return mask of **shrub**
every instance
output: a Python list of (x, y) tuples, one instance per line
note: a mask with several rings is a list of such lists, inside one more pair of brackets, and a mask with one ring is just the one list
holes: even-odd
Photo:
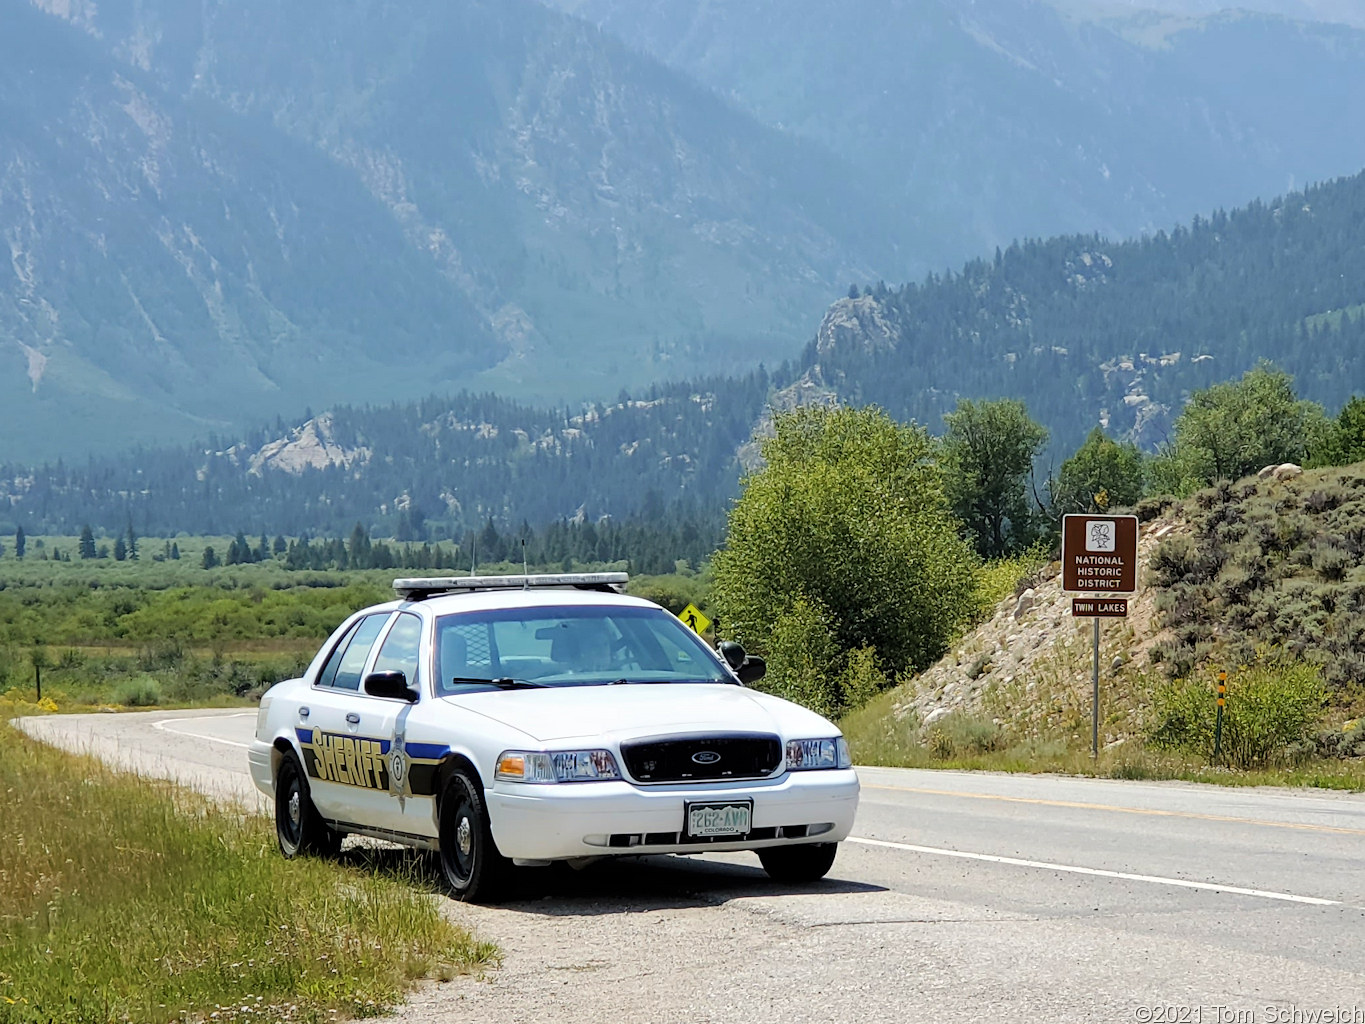
[[(1312, 743), (1313, 729), (1322, 713), (1326, 692), (1319, 668), (1280, 652), (1259, 651), (1254, 662), (1229, 674), (1222, 738), (1222, 759), (1232, 767), (1247, 768), (1286, 760), (1291, 746)], [(1217, 710), (1215, 686), (1209, 681), (1186, 678), (1169, 683), (1155, 693), (1151, 742), (1159, 748), (1191, 750), (1213, 761)]]
[(955, 712), (947, 715), (930, 725), (926, 731), (926, 743), (932, 756), (942, 761), (956, 756), (985, 754), (1004, 749), (1004, 735), (999, 726), (992, 721)]
[(1138, 518), (1140, 523), (1145, 523), (1154, 520), (1176, 504), (1177, 500), (1172, 494), (1161, 494), (1140, 500), (1134, 508), (1134, 513)]
[(838, 714), (843, 703), (838, 682), (842, 667), (838, 643), (829, 625), (829, 615), (825, 609), (803, 598), (799, 598), (776, 620), (767, 647), (768, 672), (760, 686), (763, 690), (804, 705), (827, 717)]
[(1024, 590), (1040, 581), (1040, 572), (1047, 564), (1047, 554), (1040, 548), (1036, 547), (1019, 554), (991, 560), (980, 565), (976, 570), (977, 619), (986, 619), (992, 614), (996, 605), (1008, 596), (1021, 594)]
[(888, 686), (887, 678), (881, 668), (873, 648), (863, 647), (848, 653), (838, 684), (842, 706), (839, 711), (841, 715), (862, 706)]
[(1150, 565), (1155, 575), (1155, 582), (1158, 587), (1168, 588), (1194, 574), (1198, 558), (1198, 553), (1194, 543), (1188, 536), (1178, 535), (1162, 541), (1152, 556)]
[(151, 676), (143, 675), (128, 680), (117, 687), (114, 692), (114, 702), (129, 707), (152, 707), (161, 703), (162, 695), (160, 684)]
[(1365, 757), (1365, 719), (1355, 719), (1344, 724), (1340, 730), (1332, 730), (1321, 732), (1315, 737), (1314, 745), (1316, 753), (1322, 756), (1344, 758)]

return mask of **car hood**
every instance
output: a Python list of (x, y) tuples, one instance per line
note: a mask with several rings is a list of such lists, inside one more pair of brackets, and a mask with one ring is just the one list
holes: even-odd
[(726, 684), (632, 684), (628, 685), (551, 688), (471, 693), (441, 698), (450, 703), (499, 722), (544, 742), (599, 737), (617, 741), (672, 733), (767, 732), (783, 736), (811, 738), (837, 735), (839, 729), (807, 709), (773, 696)]

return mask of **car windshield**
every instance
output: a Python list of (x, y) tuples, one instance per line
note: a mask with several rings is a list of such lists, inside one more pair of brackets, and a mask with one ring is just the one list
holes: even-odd
[(439, 693), (448, 694), (490, 689), (494, 680), (513, 680), (554, 687), (632, 683), (733, 683), (701, 639), (670, 613), (658, 608), (608, 606), (567, 606), (519, 608), (460, 613), (439, 618), (436, 625)]

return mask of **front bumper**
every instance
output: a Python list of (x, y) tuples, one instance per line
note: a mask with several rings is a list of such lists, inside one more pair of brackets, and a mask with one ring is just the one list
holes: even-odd
[[(530, 860), (551, 860), (619, 854), (664, 853), (746, 850), (805, 842), (839, 842), (851, 832), (859, 796), (858, 775), (851, 769), (786, 773), (778, 779), (704, 785), (635, 786), (624, 781), (535, 785), (499, 782), (485, 792), (493, 836), (499, 851), (506, 857)], [(686, 802), (717, 802), (752, 799), (752, 836), (723, 841), (681, 842)], [(831, 826), (816, 834), (806, 834), (799, 826)], [(639, 837), (627, 845), (621, 837)]]

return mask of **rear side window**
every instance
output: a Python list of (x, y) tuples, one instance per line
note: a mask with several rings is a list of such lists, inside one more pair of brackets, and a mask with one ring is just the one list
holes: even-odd
[(317, 685), (330, 687), (333, 683), (342, 656), (360, 624), (358, 621), (347, 631), (334, 647), (319, 673), (317, 680)]
[(319, 685), (354, 691), (359, 689), (362, 672), (372, 646), (388, 618), (390, 613), (377, 613), (363, 618), (333, 653), (319, 678)]
[(422, 620), (418, 616), (408, 613), (400, 613), (387, 635), (378, 655), (373, 671), (402, 671), (410, 686), (418, 687), (418, 670)]

